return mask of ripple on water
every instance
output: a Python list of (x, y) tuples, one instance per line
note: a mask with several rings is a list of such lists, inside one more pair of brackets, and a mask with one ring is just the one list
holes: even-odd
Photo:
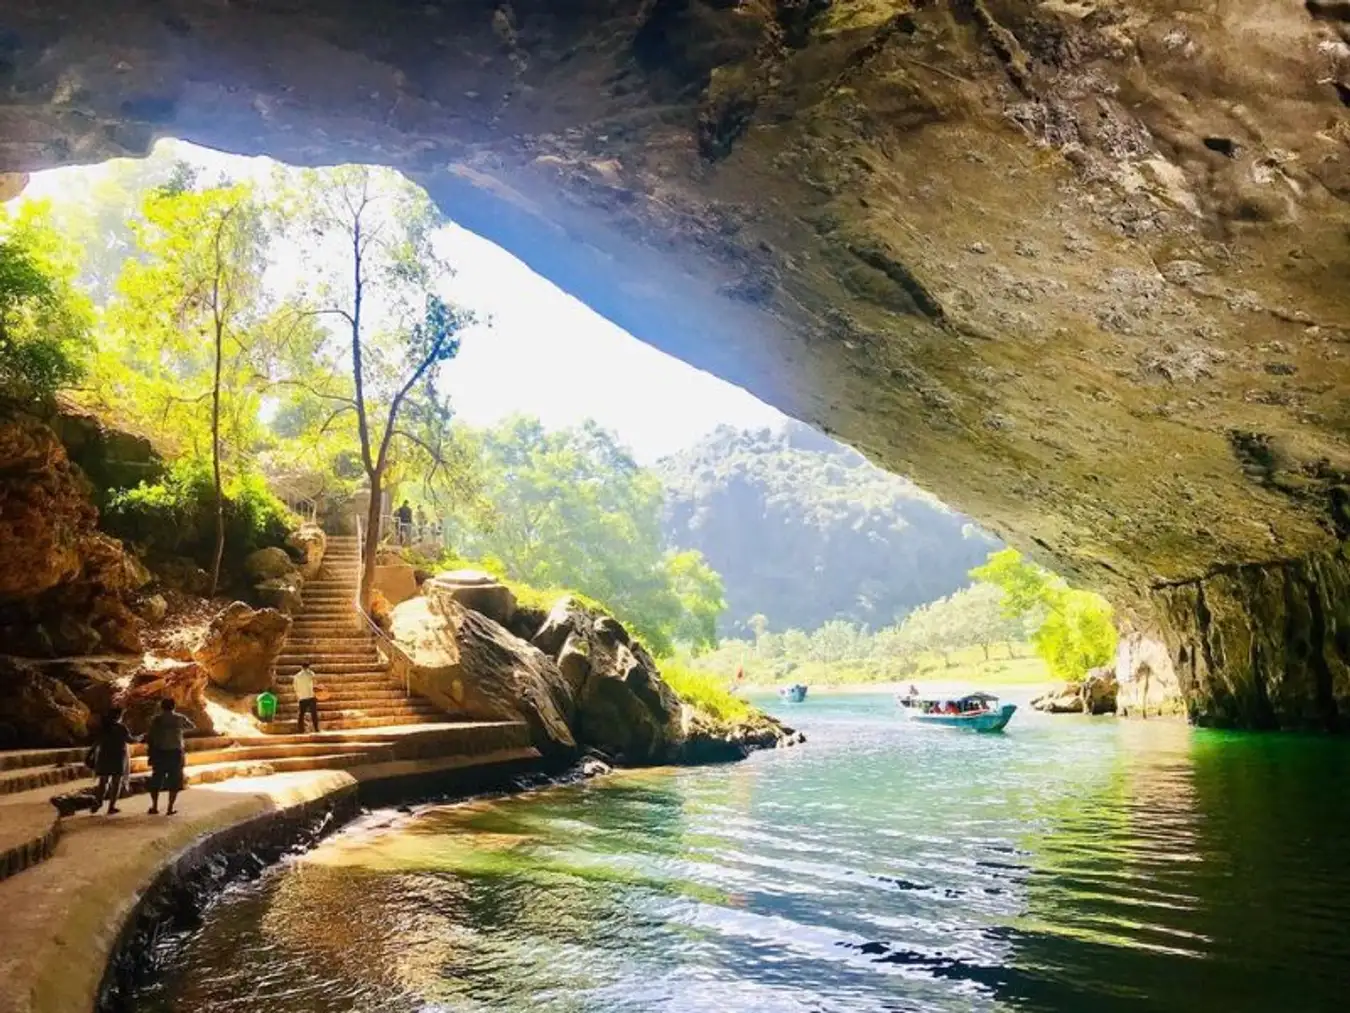
[(810, 735), (810, 745), (729, 767), (633, 773), (510, 799), (425, 809), (404, 819), (369, 821), (221, 900), (140, 1008), (208, 1013), (292, 1013), (478, 1011), (589, 1013), (723, 1009), (763, 1013), (877, 1013), (971, 1010), (1200, 1010), (1339, 1009), (1350, 970), (1350, 880), (1340, 848), (1350, 824), (1342, 786), (1350, 768), (1346, 744), (1318, 740), (1224, 736), (1176, 726), (1020, 716), (1004, 737), (985, 737), (902, 726), (885, 698), (812, 701), (791, 713)]

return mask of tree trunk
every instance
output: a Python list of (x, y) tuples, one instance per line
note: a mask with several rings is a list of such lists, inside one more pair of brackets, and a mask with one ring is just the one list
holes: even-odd
[(382, 469), (369, 471), (370, 498), (365, 529), (363, 534), (362, 559), (363, 565), (360, 580), (359, 599), (362, 610), (369, 613), (373, 591), (380, 534), (382, 487)]
[(215, 544), (210, 583), (210, 595), (214, 596), (218, 587), (225, 543), (225, 515), (221, 466), (220, 418), (223, 330), (221, 323), (217, 320), (215, 332), (215, 350), (214, 379), (212, 395), (212, 454), (216, 521)]

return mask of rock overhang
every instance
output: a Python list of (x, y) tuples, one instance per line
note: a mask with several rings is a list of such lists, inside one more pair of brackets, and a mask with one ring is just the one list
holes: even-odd
[(169, 3), (20, 0), (7, 6), (0, 41), (7, 95), (0, 107), (0, 171), (14, 173), (144, 151), (160, 135), (306, 164), (364, 160), (392, 165), (420, 181), (453, 219), (498, 243), (641, 338), (738, 384), (922, 483), (1011, 542), (1139, 609), (1153, 585), (1198, 579), (1222, 568), (1331, 551), (1350, 529), (1347, 489), (1350, 169), (1350, 29), (1338, 4), (1018, 1), (742, 0), (375, 4), (270, 0), (226, 8), (204, 0)]

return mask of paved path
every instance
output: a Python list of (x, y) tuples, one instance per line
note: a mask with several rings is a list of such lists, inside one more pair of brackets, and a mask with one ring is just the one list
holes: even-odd
[[(143, 796), (127, 798), (119, 815), (80, 815), (64, 819), (52, 857), (0, 884), (0, 1013), (92, 1013), (103, 975), (122, 931), (141, 899), (165, 868), (216, 833), (273, 813), (297, 813), (305, 805), (321, 805), (357, 790), (358, 784), (412, 775), (429, 775), (538, 760), (534, 749), (513, 747), (486, 754), (388, 761), (342, 770), (317, 770), (231, 780), (186, 790), (178, 800), (179, 813), (172, 817), (147, 815), (148, 800)], [(37, 818), (38, 792), (25, 792), (0, 806), (0, 822), (23, 812)]]

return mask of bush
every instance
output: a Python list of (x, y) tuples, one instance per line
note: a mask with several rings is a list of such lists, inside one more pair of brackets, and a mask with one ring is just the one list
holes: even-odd
[[(208, 461), (186, 457), (176, 462), (160, 481), (113, 492), (104, 513), (104, 527), (113, 534), (139, 546), (151, 557), (190, 556), (204, 566), (209, 566), (215, 543), (215, 504), (212, 471)], [(225, 486), (226, 559), (239, 561), (258, 548), (284, 545), (287, 534), (299, 523), (284, 504), (269, 492), (260, 476), (246, 475), (229, 481)]]
[(744, 720), (750, 716), (752, 708), (747, 702), (731, 693), (727, 687), (726, 679), (705, 671), (693, 670), (677, 664), (666, 664), (661, 669), (662, 678), (685, 702), (721, 720), (731, 722)]

